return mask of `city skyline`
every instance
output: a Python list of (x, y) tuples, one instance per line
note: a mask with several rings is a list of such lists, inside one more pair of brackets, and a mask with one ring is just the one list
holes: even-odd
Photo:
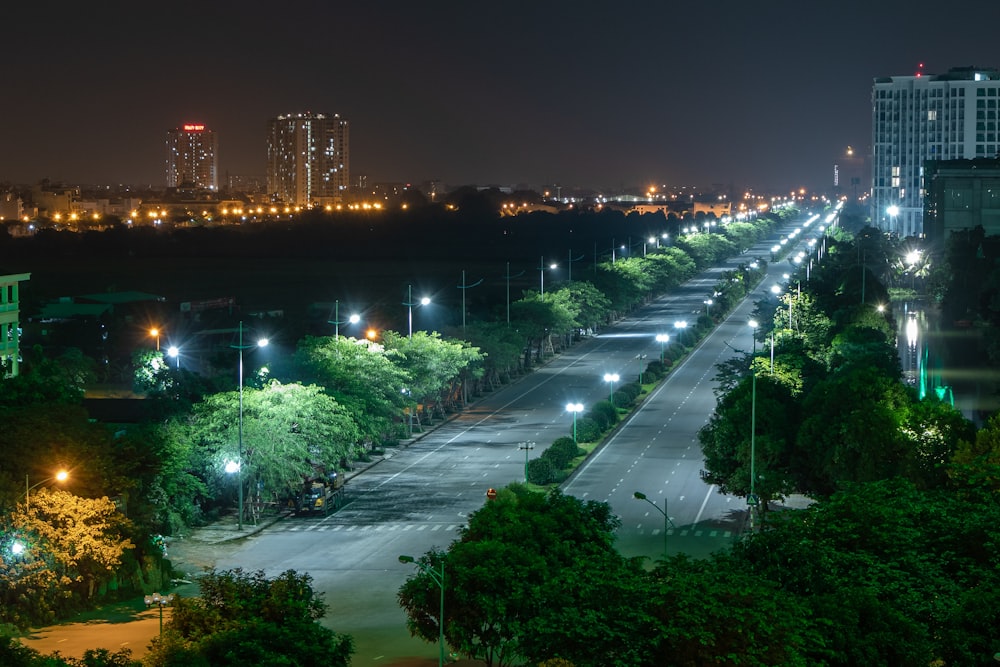
[(219, 185), (229, 176), (265, 177), (267, 120), (284, 113), (337, 113), (351, 121), (351, 174), (375, 182), (440, 182), (449, 184), (556, 185), (610, 189), (649, 184), (746, 187), (769, 191), (799, 186), (823, 191), (833, 184), (833, 165), (848, 145), (868, 156), (871, 142), (871, 93), (874, 77), (913, 74), (921, 62), (929, 74), (963, 66), (998, 67), (989, 29), (1000, 19), (1000, 7), (961, 0), (949, 6), (951, 16), (976, 20), (930, 21), (942, 9), (927, 2), (846, 3), (820, 8), (779, 0), (762, 7), (733, 2), (621, 6), (599, 12), (560, 2), (489, 8), (454, 2), (335, 7), (318, 2), (280, 9), (259, 2), (215, 3), (192, 12), (148, 13), (116, 1), (49, 15), (30, 5), (17, 5), (9, 11), (7, 45), (14, 64), (16, 100), (6, 106), (0, 132), (0, 181), (24, 184), (46, 179), (77, 183), (163, 184), (163, 132), (186, 122), (203, 123), (218, 133)]

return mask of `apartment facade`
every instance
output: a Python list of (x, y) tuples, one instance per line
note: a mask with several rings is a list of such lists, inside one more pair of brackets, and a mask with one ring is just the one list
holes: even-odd
[(168, 188), (192, 187), (198, 189), (218, 191), (217, 138), (216, 133), (200, 123), (187, 123), (179, 127), (167, 131), (166, 140), (166, 182)]
[(299, 113), (279, 116), (269, 120), (267, 148), (267, 192), (274, 200), (289, 205), (305, 207), (327, 204), (340, 203), (349, 186), (349, 123), (337, 114), (314, 113)]
[(1000, 149), (1000, 71), (992, 68), (963, 67), (949, 69), (946, 74), (932, 75), (921, 72), (908, 76), (879, 77), (874, 80), (872, 95), (872, 183), (871, 218), (873, 226), (901, 237), (923, 235), (924, 198), (926, 193), (925, 164), (929, 161), (968, 159), (995, 157)]

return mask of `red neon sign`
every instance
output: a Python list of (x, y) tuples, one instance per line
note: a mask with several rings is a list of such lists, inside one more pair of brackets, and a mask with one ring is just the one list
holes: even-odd
[(199, 132), (205, 130), (205, 124), (183, 124), (183, 131), (194, 132)]

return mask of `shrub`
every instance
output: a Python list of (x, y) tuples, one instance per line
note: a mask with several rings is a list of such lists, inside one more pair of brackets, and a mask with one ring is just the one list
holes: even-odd
[(550, 460), (543, 456), (529, 461), (527, 474), (529, 482), (539, 485), (544, 485), (553, 481), (554, 475), (554, 470)]
[(577, 421), (577, 438), (579, 442), (594, 442), (598, 440), (604, 431), (600, 426), (596, 420), (590, 417), (585, 417)]
[(554, 441), (542, 455), (549, 459), (556, 470), (562, 470), (568, 468), (572, 460), (580, 454), (580, 450), (573, 438), (569, 437), (561, 437)]
[(588, 412), (587, 416), (595, 420), (598, 424), (602, 431), (606, 430), (615, 425), (618, 420), (618, 414), (613, 405), (608, 401), (600, 401), (594, 405), (592, 409)]

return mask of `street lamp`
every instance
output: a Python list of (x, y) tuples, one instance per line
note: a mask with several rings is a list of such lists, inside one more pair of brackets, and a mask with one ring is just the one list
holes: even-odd
[(756, 420), (756, 374), (754, 366), (754, 361), (756, 354), (756, 330), (759, 324), (756, 320), (751, 319), (748, 323), (753, 332), (753, 351), (751, 361), (752, 387), (751, 432), (750, 473), (750, 493), (747, 499), (750, 513), (750, 526), (752, 532), (755, 526), (755, 511), (758, 501), (755, 491), (755, 442)]
[(155, 338), (156, 342), (156, 350), (159, 351), (160, 349), (160, 330), (157, 328), (151, 328), (149, 331), (149, 335)]
[(429, 576), (440, 589), (439, 624), (439, 667), (443, 667), (445, 651), (444, 644), (444, 612), (445, 590), (445, 571), (443, 557), (440, 564), (440, 570), (438, 573), (428, 566), (407, 555), (399, 555), (398, 560), (402, 563), (411, 563), (416, 565)]
[(528, 461), (529, 451), (534, 448), (535, 444), (533, 441), (528, 441), (519, 443), (518, 448), (520, 450), (524, 450), (525, 454), (524, 475), (525, 479), (525, 483), (528, 483)]
[(639, 382), (640, 388), (642, 384), (643, 367), (642, 366), (643, 361), (649, 356), (641, 353), (635, 356), (635, 358), (638, 362), (639, 368), (638, 376)]
[(571, 403), (566, 404), (566, 410), (573, 414), (573, 437), (574, 443), (578, 443), (577, 434), (577, 414), (583, 411), (584, 407), (582, 403)]
[(463, 336), (466, 329), (466, 291), (471, 288), (479, 285), (484, 281), (481, 279), (471, 285), (466, 283), (466, 273), (464, 269), (462, 272), (462, 284), (457, 287), (462, 291), (462, 322)]
[(664, 361), (664, 348), (665, 344), (669, 341), (669, 334), (656, 334), (655, 340), (660, 343), (660, 359), (661, 365)]
[(710, 308), (713, 303), (713, 299), (707, 299), (703, 302), (706, 306), (706, 315), (710, 317)]
[(412, 299), (412, 283), (408, 287), (408, 295), (407, 302), (401, 304), (408, 308), (408, 337), (412, 340), (412, 311), (414, 305), (420, 305), (425, 306), (429, 304), (430, 300), (427, 296), (420, 299), (419, 303), (414, 303)]
[(540, 264), (539, 268), (540, 272), (540, 296), (544, 296), (544, 272), (547, 268), (549, 269), (553, 269), (557, 268), (557, 264), (551, 263), (548, 267), (544, 263), (544, 257), (540, 257)]
[(335, 300), (335, 315), (334, 320), (327, 322), (335, 325), (335, 340), (339, 340), (339, 325), (348, 323), (355, 324), (360, 321), (360, 315), (355, 313), (350, 315), (347, 321), (339, 321), (339, 300)]
[(33, 485), (29, 486), (29, 475), (25, 474), (25, 486), (26, 490), (24, 496), (25, 498), (26, 512), (30, 509), (30, 491), (50, 481), (54, 480), (60, 482), (60, 483), (66, 481), (69, 477), (69, 473), (65, 470), (59, 470), (54, 476), (44, 479)]
[(163, 596), (157, 592), (150, 595), (146, 595), (144, 598), (144, 602), (148, 608), (155, 604), (159, 609), (159, 632), (162, 637), (163, 615), (163, 608), (171, 604), (175, 597), (174, 594)]
[(678, 339), (683, 345), (684, 341), (682, 337), (682, 332), (687, 328), (688, 324), (684, 319), (679, 321), (675, 321), (673, 326), (677, 330), (678, 334)]
[(179, 359), (180, 351), (177, 346), (170, 346), (167, 350), (167, 355), (170, 357), (175, 359), (176, 363), (176, 367), (179, 371)]
[(620, 376), (616, 373), (606, 373), (603, 377), (604, 381), (610, 383), (610, 397), (609, 399), (613, 407), (614, 405), (613, 397), (614, 387), (614, 383), (620, 380)]
[(509, 260), (506, 264), (506, 272), (504, 276), (506, 280), (506, 308), (507, 326), (510, 327), (510, 279), (519, 277), (525, 273), (524, 269), (517, 274), (513, 275), (510, 274), (510, 264)]
[[(266, 347), (269, 342), (267, 338), (259, 338), (255, 345), (243, 345), (243, 324), (240, 320), (239, 325), (238, 343), (235, 347), (239, 352), (238, 375), (239, 399), (238, 438), (238, 459), (235, 463), (236, 472), (238, 477), (238, 530), (243, 531), (243, 496), (242, 473), (243, 451), (243, 417), (244, 405), (243, 398), (244, 376), (243, 351), (254, 347)], [(231, 462), (227, 467), (227, 472), (233, 472)]]
[(664, 508), (661, 510), (658, 505), (649, 499), (642, 492), (636, 491), (633, 495), (635, 499), (643, 500), (647, 502), (663, 515), (664, 521), (664, 527), (663, 531), (664, 535), (664, 542), (663, 546), (664, 558), (667, 556), (668, 532), (668, 528), (674, 528), (674, 525), (668, 516), (667, 505), (667, 498), (664, 496)]

